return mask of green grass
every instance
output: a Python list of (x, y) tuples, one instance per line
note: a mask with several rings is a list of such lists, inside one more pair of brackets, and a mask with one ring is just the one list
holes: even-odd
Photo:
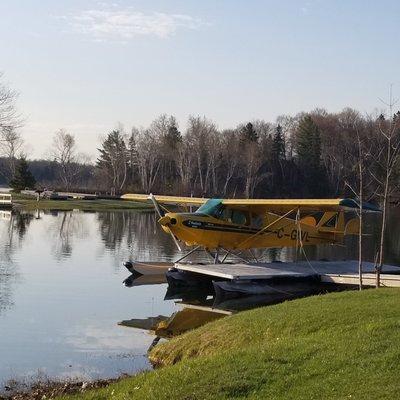
[(183, 400), (228, 399), (397, 399), (400, 388), (399, 374), (400, 370), (400, 289), (372, 289), (361, 292), (343, 292), (311, 297), (244, 312), (211, 323), (156, 347), (151, 354), (152, 359), (162, 364), (162, 368), (122, 380), (105, 388), (63, 398), (68, 399), (179, 399)]
[(38, 209), (43, 210), (45, 209), (50, 210), (71, 210), (75, 209), (91, 211), (112, 210), (149, 210), (153, 208), (145, 203), (133, 202), (134, 201), (111, 200), (49, 200), (41, 199), (38, 203), (35, 199), (17, 198), (14, 202), (23, 210), (29, 211)]

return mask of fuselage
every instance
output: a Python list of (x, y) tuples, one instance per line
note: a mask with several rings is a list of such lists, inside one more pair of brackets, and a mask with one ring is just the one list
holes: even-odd
[(204, 207), (193, 213), (168, 213), (158, 221), (166, 232), (171, 231), (176, 237), (190, 246), (198, 245), (211, 249), (221, 247), (227, 249), (241, 249), (275, 247), (290, 247), (328, 243), (334, 243), (342, 240), (343, 236), (331, 230), (324, 232), (317, 228), (315, 219), (311, 217), (298, 221), (293, 218), (280, 216), (270, 212), (254, 213), (242, 208), (225, 207), (216, 203), (215, 207)]

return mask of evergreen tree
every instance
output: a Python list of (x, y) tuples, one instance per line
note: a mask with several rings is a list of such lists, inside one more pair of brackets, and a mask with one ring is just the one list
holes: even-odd
[(100, 156), (98, 157), (96, 165), (99, 171), (105, 174), (108, 181), (108, 184), (112, 192), (118, 192), (122, 190), (126, 182), (128, 169), (128, 160), (129, 156), (124, 137), (119, 130), (114, 130), (109, 133), (103, 142), (102, 147), (98, 149)]
[(34, 189), (36, 181), (30, 170), (27, 162), (25, 158), (21, 157), (18, 161), (15, 172), (14, 176), (9, 183), (10, 187), (16, 191), (20, 191), (26, 188), (30, 189)]
[(283, 137), (282, 128), (279, 124), (272, 139), (270, 157), (269, 170), (271, 174), (271, 186), (270, 184), (271, 191), (270, 196), (276, 196), (280, 197), (285, 196), (286, 188), (286, 184), (284, 174), (285, 169), (286, 165), (286, 159), (285, 142)]
[(181, 132), (180, 132), (175, 124), (173, 124), (168, 127), (167, 135), (166, 133), (165, 138), (165, 143), (169, 149), (174, 150), (178, 149), (177, 148), (178, 144), (182, 142), (182, 137)]
[(165, 187), (163, 190), (171, 191), (177, 178), (177, 166), (176, 159), (180, 144), (182, 143), (182, 135), (178, 128), (176, 124), (175, 118), (171, 117), (168, 122), (168, 126), (165, 132), (161, 138), (161, 143), (162, 161), (160, 173), (161, 177), (161, 181), (164, 183)]
[(272, 158), (277, 161), (280, 161), (286, 159), (285, 142), (282, 131), (282, 126), (278, 125), (273, 139), (272, 148)]
[(257, 133), (254, 128), (253, 123), (249, 122), (241, 129), (240, 134), (240, 139), (242, 143), (257, 142), (259, 138)]
[(127, 149), (128, 157), (129, 182), (130, 186), (136, 184), (138, 177), (138, 164), (137, 143), (137, 139), (139, 132), (137, 129), (133, 128), (130, 136), (129, 136)]
[(297, 141), (296, 148), (298, 165), (304, 178), (304, 194), (311, 197), (320, 196), (323, 194), (323, 189), (322, 180), (324, 177), (324, 173), (321, 160), (321, 139), (319, 129), (310, 116), (306, 116), (302, 120), (299, 125), (297, 133)]

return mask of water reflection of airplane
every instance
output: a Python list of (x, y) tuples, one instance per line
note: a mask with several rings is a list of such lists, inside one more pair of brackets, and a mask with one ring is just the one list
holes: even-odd
[(204, 289), (194, 288), (184, 288), (168, 287), (164, 300), (169, 300), (174, 299), (177, 306), (182, 309), (174, 313), (170, 317), (161, 315), (142, 319), (133, 319), (121, 321), (118, 325), (147, 330), (156, 336), (150, 348), (157, 344), (160, 338), (170, 338), (199, 327), (205, 324), (235, 313), (241, 311), (267, 305), (275, 304), (287, 300), (308, 295), (312, 293), (317, 293), (321, 288), (297, 285), (297, 287), (290, 286), (291, 292), (273, 289), (270, 294), (255, 295), (236, 298), (232, 298), (224, 296), (220, 296)]
[[(181, 300), (177, 303), (182, 309), (174, 313), (170, 317), (161, 315), (154, 317), (150, 317), (142, 319), (133, 319), (121, 321), (118, 325), (147, 330), (156, 336), (156, 338), (151, 347), (155, 345), (160, 338), (169, 338), (180, 334), (203, 325), (208, 322), (215, 320), (232, 313), (231, 311), (225, 310), (214, 309), (207, 304), (211, 292), (200, 289), (192, 288), (186, 291), (182, 290), (178, 292), (175, 289), (168, 287), (164, 300)], [(123, 283), (129, 287), (165, 283), (166, 279), (165, 275), (147, 275), (131, 274)]]
[(164, 316), (151, 317), (143, 319), (133, 319), (121, 321), (118, 325), (140, 329), (147, 330), (159, 338), (170, 338), (179, 335), (188, 331), (199, 327), (207, 323), (232, 314), (231, 312), (227, 311), (209, 308), (200, 308), (192, 307), (189, 305), (174, 313), (170, 317)]

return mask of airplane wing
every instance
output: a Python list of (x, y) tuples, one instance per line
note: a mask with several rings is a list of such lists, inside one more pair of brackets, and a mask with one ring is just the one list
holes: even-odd
[[(302, 211), (332, 211), (336, 212), (341, 211), (359, 211), (359, 205), (357, 200), (349, 198), (343, 198), (341, 199), (218, 199), (222, 204), (247, 209), (259, 213), (266, 211), (279, 213), (283, 213), (299, 209)], [(200, 206), (210, 199), (208, 198), (185, 197), (175, 196), (154, 195), (156, 201), (162, 204), (167, 204), (181, 206)], [(146, 202), (150, 200), (149, 194), (125, 194), (120, 197), (125, 200), (129, 200), (142, 202)], [(362, 207), (364, 212), (380, 212), (381, 210), (373, 204), (364, 202)]]
[[(174, 196), (154, 195), (154, 197), (158, 203), (165, 204), (175, 205), (180, 206), (190, 205), (199, 206), (205, 203), (209, 199), (207, 198), (186, 197)], [(121, 199), (141, 202), (145, 202), (150, 201), (149, 195), (145, 194), (125, 194), (121, 196)]]
[[(342, 199), (223, 199), (221, 204), (235, 206), (242, 206), (245, 208), (259, 212), (264, 210), (274, 212), (288, 212), (292, 210), (300, 209), (302, 211), (359, 211), (359, 204), (356, 199), (347, 198)], [(380, 212), (381, 210), (373, 204), (364, 202), (362, 208), (364, 212)]]

